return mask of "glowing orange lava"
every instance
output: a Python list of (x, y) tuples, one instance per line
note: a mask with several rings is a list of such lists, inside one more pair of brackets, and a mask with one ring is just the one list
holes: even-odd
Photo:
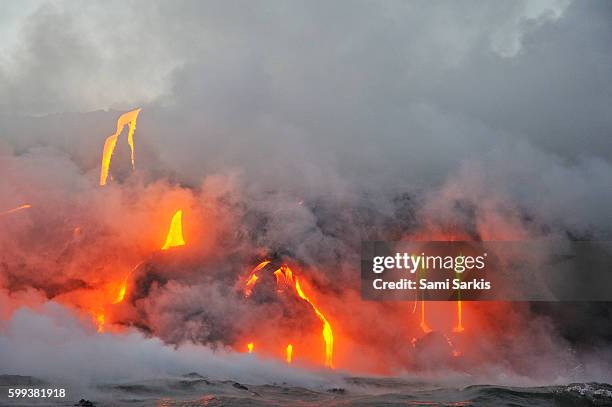
[(463, 327), (462, 314), (462, 301), (458, 299), (457, 304), (457, 324), (453, 329), (454, 332), (463, 332), (465, 328)]
[(127, 291), (128, 279), (130, 274), (128, 273), (122, 282), (119, 289), (117, 296), (113, 302), (113, 304), (117, 304), (122, 302), (124, 299)]
[(261, 262), (250, 272), (245, 284), (244, 293), (245, 297), (249, 297), (251, 294), (254, 286), (258, 279), (257, 272), (264, 268), (264, 267), (270, 263), (270, 260), (265, 260)]
[(24, 204), (14, 208), (10, 209), (3, 212), (0, 212), (0, 216), (5, 215), (7, 215), (21, 210), (30, 208), (33, 207), (29, 204)]
[(279, 291), (281, 291), (287, 286), (292, 286), (294, 281), (292, 272), (290, 268), (284, 265), (277, 269), (274, 273)]
[(97, 332), (99, 333), (103, 333), (104, 331), (105, 317), (104, 310), (99, 310), (94, 316), (97, 327)]
[(102, 186), (106, 185), (107, 180), (109, 173), (111, 159), (119, 136), (126, 125), (129, 125), (128, 138), (128, 142), (131, 152), (131, 156), (132, 170), (135, 166), (134, 151), (134, 142), (133, 137), (136, 127), (136, 123), (138, 115), (141, 109), (140, 108), (123, 114), (118, 118), (116, 132), (105, 140), (102, 157), (100, 179), (99, 184)]
[(426, 334), (431, 332), (432, 331), (431, 329), (426, 322), (425, 313), (425, 301), (421, 301), (421, 321), (420, 326), (423, 332), (426, 333)]
[(286, 348), (286, 360), (288, 364), (291, 364), (292, 360), (292, 356), (293, 348), (292, 344), (288, 344)]
[(171, 220), (165, 243), (160, 250), (166, 250), (171, 247), (185, 246), (185, 242), (183, 238), (182, 229), (182, 210), (177, 210), (173, 216)]
[(297, 278), (295, 278), (295, 286), (298, 296), (310, 304), (316, 314), (323, 323), (323, 329), (322, 333), (325, 344), (325, 365), (330, 368), (334, 367), (333, 366), (333, 334), (331, 326), (325, 317), (318, 309), (313, 303), (304, 293), (300, 286), (299, 282)]
[[(325, 365), (333, 369), (333, 333), (331, 325), (323, 314), (316, 306), (313, 302), (304, 292), (293, 272), (287, 265), (283, 265), (273, 272), (276, 279), (277, 287), (279, 292), (289, 289), (298, 295), (298, 297), (307, 302), (313, 310), (315, 314), (323, 324), (323, 329), (322, 334), (325, 345)], [(261, 270), (270, 263), (270, 260), (264, 260), (255, 267), (244, 281), (244, 291), (245, 297), (249, 297), (255, 284), (259, 279), (257, 272)], [(286, 361), (291, 364), (293, 345), (289, 344), (286, 349)]]
[(248, 296), (251, 292), (250, 288), (255, 284), (258, 279), (258, 276), (255, 274), (253, 274), (249, 279), (246, 284), (247, 289), (249, 289), (248, 293), (244, 293)]
[(255, 343), (251, 342), (247, 344), (247, 349), (248, 353), (252, 353), (254, 348), (254, 344)]

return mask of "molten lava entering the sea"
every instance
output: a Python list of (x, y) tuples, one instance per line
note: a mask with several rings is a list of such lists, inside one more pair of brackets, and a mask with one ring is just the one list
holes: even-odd
[[(287, 265), (283, 265), (273, 272), (276, 280), (278, 291), (283, 291), (287, 288), (291, 288), (298, 297), (308, 303), (317, 317), (323, 324), (322, 336), (325, 344), (325, 366), (333, 369), (333, 350), (334, 346), (333, 331), (331, 325), (325, 316), (305, 293), (300, 284), (298, 279)], [(266, 267), (271, 261), (265, 260), (257, 265), (249, 274), (245, 281), (243, 289), (245, 297), (250, 297), (254, 286), (258, 279), (257, 273)], [(293, 349), (293, 345), (289, 344), (286, 349), (286, 361), (291, 364)]]
[(331, 326), (325, 317), (318, 309), (309, 298), (305, 295), (300, 286), (297, 277), (295, 280), (295, 287), (297, 292), (300, 297), (309, 303), (312, 307), (316, 314), (323, 323), (323, 329), (322, 334), (324, 339), (325, 345), (325, 366), (332, 368), (333, 366), (332, 360), (333, 354), (333, 334)]
[(164, 244), (160, 250), (166, 250), (172, 247), (184, 246), (185, 242), (183, 238), (182, 227), (182, 210), (177, 210), (173, 216), (171, 220), (166, 239)]
[(119, 136), (127, 124), (129, 127), (127, 140), (131, 151), (131, 161), (132, 169), (135, 168), (134, 143), (134, 139), (133, 138), (136, 127), (136, 123), (138, 115), (141, 109), (136, 109), (134, 110), (123, 114), (118, 118), (117, 123), (116, 132), (105, 140), (102, 157), (100, 179), (99, 184), (102, 186), (106, 185), (110, 167), (111, 159)]
[(292, 360), (293, 347), (292, 344), (288, 344), (286, 350), (286, 360), (288, 364), (291, 364)]
[[(269, 352), (289, 364), (300, 365), (302, 361), (320, 363), (329, 368), (335, 367), (334, 362), (343, 368), (352, 367), (352, 361), (347, 361), (346, 355), (358, 349), (371, 348), (383, 342), (364, 335), (362, 327), (355, 323), (334, 297), (322, 298), (306, 274), (285, 264), (273, 264), (271, 259), (265, 259), (238, 280), (240, 291), (237, 300), (255, 303), (265, 296), (264, 302), (274, 297), (282, 305), (278, 328), (264, 334), (257, 333), (261, 321), (253, 319), (253, 325), (238, 331), (242, 339), (238, 344), (232, 336), (222, 338), (238, 350), (263, 355)], [(175, 212), (167, 212), (167, 207), (155, 211), (155, 219), (163, 219), (163, 225), (155, 225), (158, 232), (140, 252), (132, 253), (117, 264), (104, 264), (98, 268), (109, 271), (87, 281), (86, 287), (67, 292), (57, 300), (86, 312), (101, 334), (121, 329), (123, 324), (149, 328), (147, 320), (130, 321), (130, 315), (138, 306), (134, 298), (140, 294), (142, 273), (147, 273), (147, 267), (139, 268), (145, 262), (155, 263), (158, 250), (164, 251), (163, 258), (167, 259), (179, 254), (170, 249), (186, 245), (183, 233), (183, 210), (177, 209), (190, 207), (185, 201), (173, 200), (169, 203)], [(413, 305), (407, 304), (396, 313), (397, 326), (407, 325), (406, 343), (413, 339), (411, 348), (418, 354), (418, 348), (428, 341), (423, 338), (445, 335), (445, 341), (454, 356), (463, 355), (459, 349), (465, 341), (466, 334), (457, 335), (465, 330), (463, 316), (465, 310), (471, 330), (473, 326), (473, 304), (459, 301), (445, 304), (428, 302), (419, 296)], [(139, 109), (121, 115), (117, 123), (117, 131), (106, 140), (102, 162), (100, 185), (105, 185), (110, 175), (109, 168), (113, 152), (118, 138), (125, 126), (129, 126), (128, 139), (132, 155), (132, 168), (134, 168), (134, 135)], [(71, 226), (71, 237), (80, 241), (88, 232), (87, 224), (80, 224), (75, 227)], [(0, 213), (6, 215), (30, 208), (30, 203)], [(334, 331), (326, 313), (334, 309)], [(343, 346), (335, 349), (334, 333)], [(379, 369), (378, 363), (375, 367), (368, 365), (366, 369)], [(427, 235), (424, 240), (435, 238)], [(442, 240), (454, 240), (446, 236)], [(240, 270), (241, 264), (232, 270)], [(265, 287), (274, 287), (267, 292)], [(462, 348), (464, 356), (467, 348)], [(139, 264), (130, 270), (134, 263)], [(151, 278), (162, 278), (157, 275)], [(448, 335), (439, 333), (446, 331)]]

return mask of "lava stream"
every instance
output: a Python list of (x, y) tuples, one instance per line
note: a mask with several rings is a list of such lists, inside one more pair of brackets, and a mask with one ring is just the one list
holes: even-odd
[(330, 368), (334, 367), (332, 361), (333, 357), (333, 334), (331, 326), (325, 317), (318, 309), (309, 298), (305, 295), (300, 286), (297, 276), (295, 279), (295, 287), (299, 297), (309, 303), (319, 318), (323, 323), (323, 329), (322, 334), (324, 339), (325, 345), (325, 365)]
[(107, 180), (109, 173), (111, 159), (119, 136), (126, 125), (129, 125), (128, 138), (128, 142), (131, 152), (131, 159), (132, 169), (135, 169), (134, 146), (134, 141), (133, 137), (136, 127), (136, 123), (138, 115), (141, 109), (140, 108), (123, 114), (118, 118), (116, 132), (105, 140), (102, 157), (100, 179), (99, 184), (102, 186), (106, 185)]
[(0, 212), (0, 216), (7, 215), (12, 213), (17, 212), (21, 210), (30, 208), (33, 207), (29, 204), (24, 204), (17, 207), (7, 210), (3, 212)]
[(160, 250), (166, 250), (171, 247), (185, 246), (185, 242), (183, 238), (182, 229), (182, 210), (177, 210), (173, 216), (171, 220), (165, 243)]

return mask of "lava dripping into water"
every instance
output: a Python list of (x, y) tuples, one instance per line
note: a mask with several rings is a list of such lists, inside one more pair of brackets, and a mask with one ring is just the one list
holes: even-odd
[(164, 245), (162, 246), (161, 250), (166, 250), (172, 247), (184, 246), (185, 242), (183, 238), (182, 227), (182, 210), (177, 210), (173, 216), (171, 220), (169, 228)]
[(333, 368), (333, 334), (331, 326), (325, 317), (313, 303), (304, 293), (300, 286), (297, 276), (295, 279), (295, 287), (299, 297), (309, 303), (319, 318), (323, 323), (323, 329), (322, 334), (324, 339), (325, 345), (325, 365), (330, 368)]
[(292, 360), (293, 347), (292, 344), (288, 344), (286, 348), (286, 360), (288, 364), (291, 364)]
[(104, 143), (103, 152), (101, 163), (100, 181), (99, 182), (100, 186), (106, 185), (109, 174), (111, 159), (119, 136), (127, 124), (129, 127), (127, 140), (131, 151), (131, 159), (132, 169), (135, 168), (134, 140), (133, 138), (136, 127), (136, 123), (138, 115), (141, 109), (140, 108), (124, 113), (118, 118), (117, 123), (116, 132), (107, 138)]

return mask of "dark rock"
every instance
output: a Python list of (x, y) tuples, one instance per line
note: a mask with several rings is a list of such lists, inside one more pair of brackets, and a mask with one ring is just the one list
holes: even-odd
[(327, 390), (329, 393), (340, 394), (345, 394), (346, 392), (347, 391), (343, 388), (332, 388)]
[(233, 385), (233, 387), (239, 389), (243, 390), (247, 390), (248, 392), (248, 388), (245, 386), (237, 382), (236, 381)]

